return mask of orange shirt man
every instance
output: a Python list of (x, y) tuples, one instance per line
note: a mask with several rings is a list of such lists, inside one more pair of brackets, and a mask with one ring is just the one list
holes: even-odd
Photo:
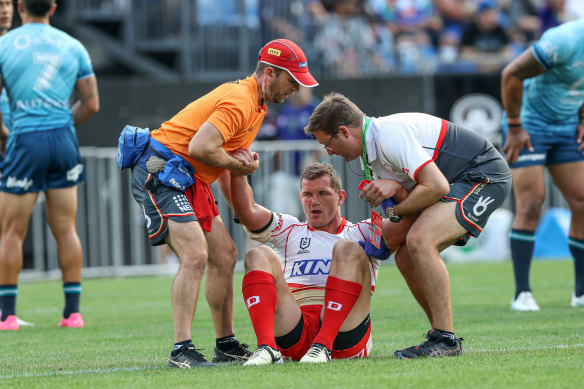
[(237, 257), (237, 251), (219, 215), (209, 186), (226, 170), (245, 175), (253, 173), (259, 166), (258, 155), (248, 150), (258, 132), (266, 112), (264, 102), (280, 103), (302, 86), (313, 87), (319, 84), (309, 73), (306, 57), (300, 47), (285, 38), (268, 42), (260, 51), (258, 64), (253, 75), (245, 79), (227, 83), (191, 103), (159, 128), (151, 133), (151, 137), (162, 144), (173, 153), (183, 158), (194, 168), (195, 184), (184, 192), (161, 184), (156, 175), (137, 165), (132, 168), (132, 190), (135, 198), (143, 208), (151, 245), (167, 243), (180, 259), (180, 266), (172, 289), (175, 346), (168, 364), (172, 367), (188, 368), (211, 365), (195, 348), (191, 341), (191, 329), (201, 279), (206, 267), (206, 297), (210, 307), (215, 329), (216, 341), (213, 362), (229, 362), (250, 357), (251, 352), (235, 338), (232, 319), (233, 303), (233, 273)]

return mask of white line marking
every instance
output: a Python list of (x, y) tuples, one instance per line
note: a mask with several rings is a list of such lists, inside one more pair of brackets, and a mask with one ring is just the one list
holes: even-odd
[[(123, 368), (101, 369), (75, 370), (53, 372), (33, 373), (27, 373), (4, 376), (0, 376), (0, 380), (24, 378), (31, 378), (57, 376), (89, 374), (107, 374), (121, 372), (146, 371), (151, 370), (165, 369), (168, 367), (160, 366), (152, 366), (148, 367), (133, 367)], [(544, 350), (559, 349), (563, 349), (584, 348), (584, 344), (575, 344), (571, 345), (548, 345), (532, 347), (510, 347), (495, 349), (471, 349), (465, 353), (507, 352)], [(388, 357), (387, 355), (383, 357)]]
[(565, 349), (580, 348), (584, 348), (584, 344), (575, 344), (571, 345), (547, 345), (531, 347), (518, 347), (514, 346), (497, 349), (470, 349), (469, 352), (471, 353), (478, 352), (476, 353), (497, 352), (504, 352), (527, 351), (547, 350), (556, 349)]
[(34, 373), (27, 373), (4, 376), (0, 376), (0, 380), (10, 379), (27, 378), (47, 377), (56, 376), (76, 375), (92, 373), (99, 374), (105, 374), (121, 372), (145, 371), (150, 370), (155, 370), (165, 368), (161, 366), (153, 366), (151, 367), (133, 367), (123, 368), (101, 369), (73, 370), (52, 372)]

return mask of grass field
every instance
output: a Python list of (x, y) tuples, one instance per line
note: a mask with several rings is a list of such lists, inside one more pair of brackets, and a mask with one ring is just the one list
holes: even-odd
[[(511, 312), (508, 307), (513, 290), (511, 263), (449, 264), (453, 294), (453, 305), (457, 335), (465, 337), (463, 357), (401, 361), (392, 356), (393, 350), (423, 341), (422, 335), (429, 329), (424, 315), (413, 299), (394, 265), (382, 266), (375, 295), (372, 300), (373, 348), (371, 357), (365, 360), (335, 361), (329, 364), (308, 366), (295, 363), (250, 368), (234, 365), (184, 371), (166, 367), (172, 343), (170, 292), (172, 279), (168, 277), (150, 277), (111, 279), (87, 279), (83, 284), (82, 310), (87, 326), (80, 329), (57, 329), (62, 307), (61, 285), (57, 282), (22, 283), (19, 288), (18, 311), (21, 318), (35, 323), (35, 327), (23, 327), (18, 332), (0, 332), (0, 387), (77, 387), (244, 388), (271, 387), (294, 388), (385, 387), (408, 387), (577, 388), (584, 382), (584, 310), (569, 307), (573, 284), (573, 264), (569, 261), (535, 261), (532, 266), (532, 286), (542, 311), (525, 313)], [(215, 342), (208, 306), (201, 295), (193, 329), (193, 341), (210, 359)], [(239, 339), (255, 346), (255, 338), (240, 292), (242, 274), (238, 272), (235, 283), (235, 330)]]

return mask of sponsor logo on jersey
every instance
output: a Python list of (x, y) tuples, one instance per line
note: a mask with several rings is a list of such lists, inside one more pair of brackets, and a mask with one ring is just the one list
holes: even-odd
[(191, 212), (193, 211), (191, 206), (187, 198), (183, 195), (179, 195), (177, 196), (173, 196), (173, 199), (179, 210), (183, 212)]
[(269, 48), (267, 51), (267, 54), (278, 56), (280, 56), (281, 55), (281, 51), (273, 48)]
[(401, 168), (401, 169), (404, 173), (409, 175), (409, 169), (405, 168)]
[(517, 163), (527, 161), (536, 161), (545, 160), (546, 156), (545, 154), (529, 154), (527, 155), (523, 155), (518, 157), (517, 162), (516, 160)]
[(78, 180), (80, 175), (83, 171), (83, 164), (78, 164), (75, 166), (66, 173), (66, 179), (69, 181), (76, 181)]
[(321, 259), (312, 259), (310, 260), (300, 260), (294, 261), (290, 275), (291, 277), (309, 275), (328, 275), (330, 270), (330, 266), (331, 260)]
[(480, 196), (479, 200), (477, 202), (474, 206), (473, 208), (473, 212), (476, 216), (480, 217), (486, 210), (488, 205), (495, 201), (493, 199), (489, 197), (483, 198), (483, 196)]
[(38, 109), (47, 108), (51, 108), (70, 109), (70, 103), (68, 99), (62, 100), (61, 101), (49, 98), (45, 99), (38, 98), (40, 99), (26, 100), (16, 100), (16, 110)]
[(33, 184), (33, 180), (29, 178), (24, 178), (19, 180), (18, 178), (11, 176), (7, 178), (6, 187), (9, 188), (23, 188), (24, 190), (28, 190), (32, 185)]

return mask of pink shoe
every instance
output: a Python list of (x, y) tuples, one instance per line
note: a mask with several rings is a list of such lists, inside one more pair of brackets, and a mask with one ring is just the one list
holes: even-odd
[(0, 322), (0, 331), (3, 330), (18, 330), (19, 328), (18, 319), (16, 315), (9, 315), (4, 322)]
[(75, 328), (82, 327), (84, 326), (84, 322), (82, 317), (80, 313), (72, 313), (69, 318), (65, 319), (64, 317), (58, 325), (58, 327), (66, 327)]

